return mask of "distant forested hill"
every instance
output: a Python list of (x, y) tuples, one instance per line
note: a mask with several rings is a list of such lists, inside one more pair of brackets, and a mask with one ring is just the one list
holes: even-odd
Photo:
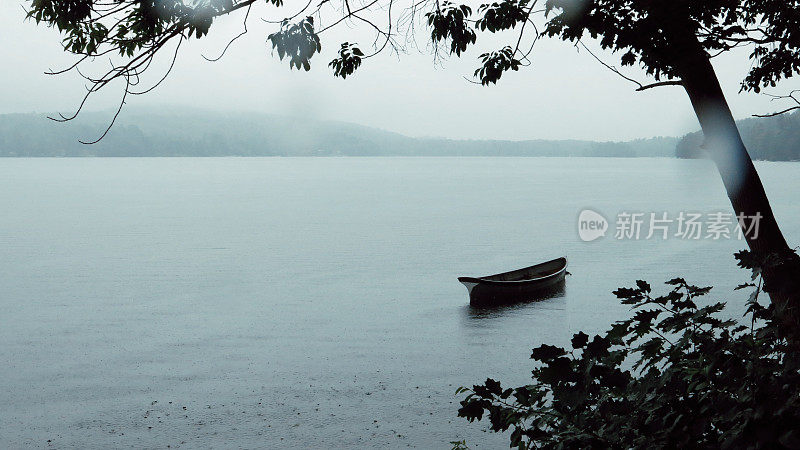
[(625, 157), (648, 156), (674, 156), (677, 139), (663, 137), (625, 142), (598, 142), (571, 140), (555, 141), (540, 140), (520, 141), (485, 140), (457, 140), (434, 138), (412, 138), (399, 134), (352, 124), (264, 114), (199, 111), (175, 108), (152, 110), (128, 108), (104, 140), (95, 145), (82, 145), (77, 140), (92, 140), (100, 135), (111, 118), (111, 113), (82, 113), (77, 122), (57, 123), (37, 114), (0, 114), (0, 156), (38, 157), (93, 156), (606, 156)]
[[(800, 160), (800, 113), (794, 113), (768, 118), (751, 118), (743, 120), (737, 122), (744, 142), (752, 158), (759, 160), (784, 161), (793, 161)], [(706, 156), (700, 146), (702, 142), (702, 132), (695, 132), (687, 135), (680, 139), (676, 148), (676, 156), (683, 158), (702, 158)]]

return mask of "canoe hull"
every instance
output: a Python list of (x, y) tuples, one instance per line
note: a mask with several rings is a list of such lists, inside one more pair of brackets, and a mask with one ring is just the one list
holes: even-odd
[[(564, 291), (566, 270), (566, 258), (561, 258), (538, 265), (516, 271), (478, 278), (462, 277), (458, 279), (469, 290), (470, 304), (477, 307), (489, 307), (527, 301), (540, 300), (556, 296)], [(535, 272), (540, 271), (539, 276), (531, 279), (507, 280), (509, 274), (515, 274), (522, 271)]]

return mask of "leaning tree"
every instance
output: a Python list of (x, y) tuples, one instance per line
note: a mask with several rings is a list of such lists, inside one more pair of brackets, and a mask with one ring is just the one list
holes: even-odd
[[(346, 24), (351, 30), (360, 26), (376, 35), (369, 52), (352, 41), (340, 44), (337, 57), (328, 63), (335, 76), (345, 78), (353, 74), (365, 60), (383, 51), (399, 51), (407, 44), (409, 33), (424, 27), (434, 50), (460, 56), (484, 33), (508, 34), (509, 45), (480, 54), (475, 80), (484, 85), (498, 82), (505, 72), (529, 65), (534, 42), (543, 37), (560, 38), (583, 48), (607, 67), (636, 84), (637, 91), (668, 85), (681, 86), (687, 93), (703, 131), (705, 149), (718, 168), (736, 215), (742, 218), (761, 217), (759, 234), (745, 233), (752, 255), (767, 262), (764, 270), (765, 288), (794, 329), (800, 314), (794, 314), (800, 261), (789, 247), (775, 219), (761, 181), (743, 143), (711, 62), (712, 58), (738, 47), (749, 47), (750, 71), (742, 82), (741, 91), (760, 91), (800, 72), (800, 0), (503, 0), (470, 6), (445, 0), (310, 0), (288, 5), (281, 0), (29, 0), (28, 17), (60, 30), (65, 50), (78, 56), (74, 64), (55, 74), (77, 69), (89, 82), (87, 98), (116, 80), (124, 80), (124, 97), (149, 92), (168, 76), (169, 69), (154, 84), (141, 88), (143, 76), (158, 55), (167, 54), (173, 61), (184, 41), (206, 37), (216, 20), (239, 12), (246, 32), (252, 13), (283, 16), (267, 39), (279, 59), (287, 59), (291, 68), (310, 70), (312, 58), (321, 51), (322, 39), (329, 30)], [(628, 77), (587, 48), (582, 39), (596, 39), (605, 51), (619, 57), (621, 66), (640, 66), (652, 80), (645, 84)], [(114, 57), (111, 67), (89, 76), (82, 68), (100, 56)], [(753, 225), (740, 220), (741, 227)], [(71, 120), (74, 114), (57, 120)]]

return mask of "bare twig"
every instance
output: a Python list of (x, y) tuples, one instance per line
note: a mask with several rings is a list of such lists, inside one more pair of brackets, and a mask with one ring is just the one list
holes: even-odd
[(247, 7), (245, 16), (243, 22), (243, 31), (230, 40), (224, 48), (218, 57), (214, 58), (209, 58), (204, 55), (200, 55), (209, 62), (215, 62), (220, 60), (225, 55), (227, 51), (234, 42), (248, 33), (247, 22), (252, 8), (252, 4)]
[(637, 87), (636, 91), (642, 91), (663, 86), (670, 86), (683, 85), (683, 82), (679, 80), (671, 80), (653, 83), (651, 84), (644, 84), (622, 73), (615, 67), (610, 65), (602, 60), (585, 45), (582, 41), (578, 40), (575, 46), (579, 45), (589, 53), (595, 60), (608, 69), (622, 78), (638, 86)]
[(794, 110), (800, 109), (800, 99), (796, 95), (800, 90), (792, 90), (788, 95), (784, 95), (764, 94), (771, 97), (771, 101), (780, 100), (791, 100), (797, 105), (789, 107), (777, 112), (766, 114), (754, 114), (755, 117), (765, 118), (778, 116)]
[(126, 79), (127, 84), (121, 101), (117, 110), (110, 123), (101, 136), (95, 140), (90, 142), (79, 140), (80, 144), (91, 145), (95, 144), (103, 140), (110, 131), (124, 107), (127, 96), (129, 93), (130, 82)]

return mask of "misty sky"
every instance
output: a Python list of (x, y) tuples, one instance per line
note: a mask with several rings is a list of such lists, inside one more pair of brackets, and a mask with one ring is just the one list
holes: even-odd
[[(497, 86), (481, 87), (464, 80), (478, 65), (477, 54), (508, 44), (508, 39), (486, 39), (460, 59), (451, 58), (437, 65), (430, 54), (413, 50), (399, 57), (385, 53), (369, 60), (348, 80), (334, 78), (328, 65), (340, 43), (351, 37), (347, 28), (323, 38), (323, 53), (312, 58), (312, 72), (289, 71), (288, 63), (272, 55), (265, 41), (274, 26), (263, 24), (260, 17), (281, 18), (274, 9), (254, 11), (248, 23), (250, 32), (238, 41), (219, 63), (206, 62), (200, 55), (216, 56), (230, 38), (241, 30), (243, 14), (221, 19), (213, 26), (209, 37), (183, 45), (175, 69), (165, 84), (149, 94), (128, 99), (131, 106), (183, 105), (207, 109), (218, 109), (312, 116), (319, 119), (342, 120), (416, 136), (439, 136), (455, 138), (623, 140), (660, 135), (679, 135), (699, 128), (688, 101), (681, 88), (667, 87), (636, 93), (633, 85), (601, 66), (586, 52), (578, 53), (570, 44), (552, 40), (541, 40), (532, 54), (534, 65), (505, 75)], [(73, 57), (63, 52), (57, 32), (25, 21), (21, 1), (4, 0), (0, 5), (0, 59), (5, 67), (0, 77), (0, 112), (71, 112), (83, 96), (83, 83), (76, 75), (46, 76), (43, 71), (67, 66)], [(745, 50), (717, 59), (715, 64), (736, 118), (772, 111), (781, 106), (758, 94), (738, 94), (738, 84), (749, 66)], [(96, 110), (115, 107), (121, 95), (121, 86), (113, 86), (90, 102), (86, 109)], [(781, 93), (800, 86), (796, 80), (780, 86)], [(600, 52), (605, 61), (617, 64), (615, 56)], [(634, 69), (625, 72), (643, 81), (648, 80)], [(417, 40), (424, 44), (425, 36), (419, 31)]]

